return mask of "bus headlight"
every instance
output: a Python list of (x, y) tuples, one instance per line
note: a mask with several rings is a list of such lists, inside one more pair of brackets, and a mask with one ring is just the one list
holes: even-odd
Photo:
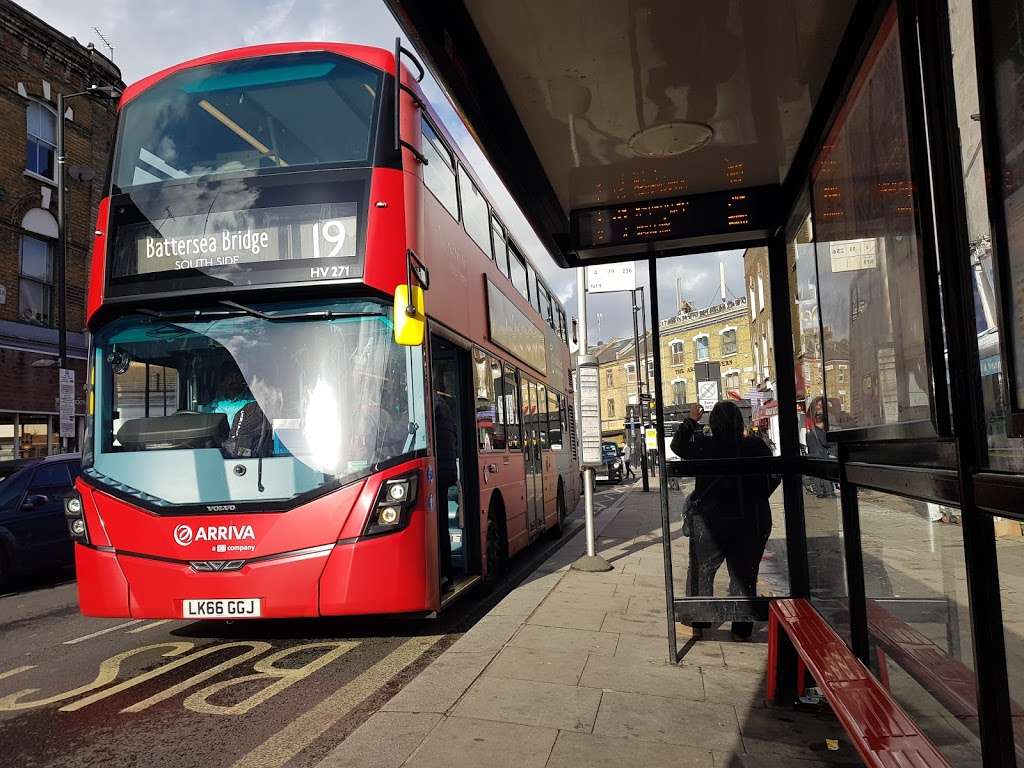
[(363, 536), (368, 536), (393, 532), (402, 529), (407, 526), (417, 498), (419, 472), (414, 472), (394, 478), (387, 478), (382, 484), (373, 508), (368, 518)]
[(72, 539), (87, 544), (89, 540), (87, 523), (84, 518), (83, 513), (84, 509), (82, 500), (77, 492), (74, 492), (64, 499), (64, 509), (70, 533)]

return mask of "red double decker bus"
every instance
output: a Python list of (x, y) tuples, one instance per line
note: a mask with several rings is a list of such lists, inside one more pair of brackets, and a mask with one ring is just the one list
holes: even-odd
[(78, 493), (65, 504), (76, 550), (81, 611), (87, 615), (147, 618), (227, 618), (435, 612), (474, 583), (496, 577), (514, 553), (561, 524), (581, 493), (572, 415), (566, 314), (496, 215), (397, 51), (338, 44), (300, 43), (241, 48), (193, 60), (143, 79), (122, 95), (108, 194), (99, 207), (86, 316), (92, 336), (88, 399), (89, 419)]

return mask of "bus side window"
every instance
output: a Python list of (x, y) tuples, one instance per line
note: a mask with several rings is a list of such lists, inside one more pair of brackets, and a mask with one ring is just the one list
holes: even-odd
[(509, 257), (505, 232), (503, 225), (491, 214), (491, 230), (492, 256), (502, 274), (507, 278), (511, 279), (509, 264)]
[(460, 163), (459, 168), (459, 182), (462, 204), (464, 226), (467, 232), (485, 253), (493, 257), (491, 250), (489, 227), (489, 212), (487, 202), (465, 170)]
[(513, 285), (526, 300), (530, 302), (530, 297), (527, 267), (526, 262), (513, 245), (509, 242), (509, 258), (510, 278)]
[(561, 451), (563, 447), (563, 436), (564, 400), (563, 396), (549, 390), (548, 395), (549, 444), (552, 451)]
[(458, 189), (453, 155), (432, 127), (426, 120), (422, 120), (422, 153), (427, 159), (427, 164), (422, 166), (424, 183), (427, 187), (455, 219), (459, 219)]
[(499, 417), (501, 390), (501, 369), (496, 360), (481, 350), (475, 349), (473, 353), (476, 426), (479, 450), (483, 451), (504, 450), (505, 446), (504, 428)]
[(558, 314), (558, 325), (559, 334), (563, 341), (568, 344), (568, 339), (565, 311), (559, 306), (557, 310)]
[(503, 365), (503, 386), (504, 408), (506, 431), (506, 441), (508, 449), (519, 450), (522, 446), (519, 419), (520, 410), (518, 399), (518, 390), (515, 369), (507, 365)]
[(546, 387), (542, 384), (537, 384), (537, 410), (536, 419), (537, 429), (540, 445), (543, 450), (549, 450), (548, 427), (548, 400)]

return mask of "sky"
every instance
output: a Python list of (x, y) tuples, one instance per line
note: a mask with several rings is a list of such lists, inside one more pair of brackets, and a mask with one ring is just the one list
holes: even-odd
[[(127, 84), (175, 63), (213, 52), (253, 44), (288, 41), (322, 40), (370, 45), (393, 49), (395, 37), (403, 34), (382, 0), (176, 0), (99, 0), (87, 4), (79, 0), (15, 0), (61, 32), (108, 52), (95, 26), (114, 48), (113, 57)], [(577, 316), (576, 272), (559, 268), (550, 257), (435, 80), (429, 74), (424, 83), (425, 92), (489, 194), (499, 214), (571, 316)], [(674, 314), (676, 296), (675, 277), (683, 278), (683, 295), (698, 307), (707, 306), (718, 291), (720, 259), (727, 262), (727, 285), (737, 296), (743, 293), (742, 257), (734, 251), (675, 258), (659, 263), (659, 297), (662, 318)], [(593, 296), (588, 306), (590, 341), (632, 334), (629, 299), (623, 295)], [(637, 268), (647, 285), (646, 267), (642, 262)]]

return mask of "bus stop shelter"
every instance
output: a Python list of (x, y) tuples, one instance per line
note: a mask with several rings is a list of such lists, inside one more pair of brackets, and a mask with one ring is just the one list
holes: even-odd
[[(768, 325), (780, 438), (777, 455), (762, 459), (686, 462), (686, 475), (781, 475), (787, 595), (808, 600), (876, 674), (900, 673), (936, 707), (914, 716), (952, 720), (990, 766), (1012, 766), (1024, 741), (1024, 679), (1017, 675), (1024, 642), (1016, 585), (1024, 566), (1024, 548), (1002, 535), (1024, 521), (1024, 237), (1020, 204), (1024, 164), (1024, 6), (996, 0), (799, 0), (681, 3), (664, 0), (525, 0), (513, 4), (478, 0), (388, 0), (410, 37), (430, 61), (471, 130), (545, 245), (563, 268), (625, 260), (646, 262), (652, 288), (666, 260), (726, 248), (766, 248)], [(677, 658), (676, 623), (764, 617), (773, 594), (746, 599), (688, 597), (673, 578), (673, 509), (664, 481), (661, 500), (666, 577), (668, 654)], [(893, 631), (964, 669), (957, 707), (939, 675), (891, 641)], [(812, 507), (807, 487), (839, 491), (831, 537), (823, 544), (821, 507)], [(898, 559), (921, 562), (920, 582), (876, 579)], [(805, 455), (806, 431), (824, 423), (832, 455)], [(655, 371), (662, 371), (657, 289), (650, 293)], [(664, 424), (661, 376), (654, 377), (657, 424)], [(906, 501), (911, 512), (901, 519), (883, 513)]]

